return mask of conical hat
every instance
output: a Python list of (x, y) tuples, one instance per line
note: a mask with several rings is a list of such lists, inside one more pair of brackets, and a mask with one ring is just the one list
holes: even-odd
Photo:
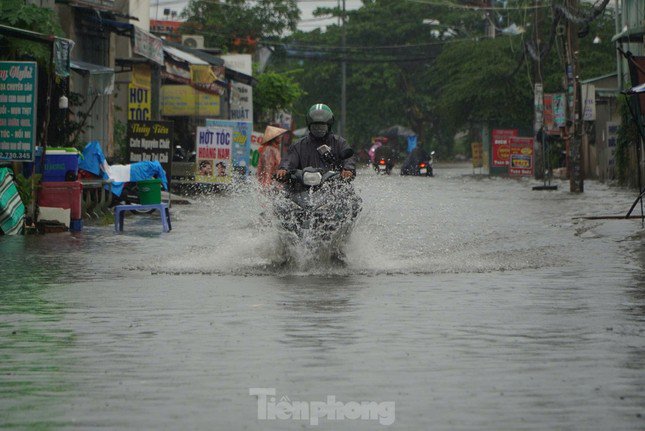
[(287, 132), (287, 130), (282, 128), (271, 126), (267, 126), (264, 133), (262, 141), (263, 144), (268, 142), (278, 137)]

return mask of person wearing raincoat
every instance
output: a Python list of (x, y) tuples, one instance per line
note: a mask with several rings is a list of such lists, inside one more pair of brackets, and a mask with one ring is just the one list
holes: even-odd
[(276, 172), (281, 161), (278, 138), (287, 132), (288, 130), (272, 126), (267, 126), (264, 133), (260, 150), (259, 149), (260, 155), (257, 167), (257, 177), (261, 186), (266, 187), (270, 186), (273, 181), (273, 176)]

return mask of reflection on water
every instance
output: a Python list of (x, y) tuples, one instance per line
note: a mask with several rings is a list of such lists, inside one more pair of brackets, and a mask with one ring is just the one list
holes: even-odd
[(352, 344), (361, 336), (356, 330), (352, 321), (355, 317), (355, 296), (360, 289), (365, 287), (361, 281), (356, 281), (351, 277), (343, 277), (333, 276), (320, 278), (302, 277), (287, 277), (281, 278), (280, 294), (277, 298), (277, 306), (283, 308), (287, 313), (284, 317), (284, 328), (285, 338), (281, 341), (289, 347), (310, 350), (318, 354), (324, 354), (347, 345)]
[[(396, 401), (396, 429), (644, 429), (645, 390), (645, 250), (639, 222), (574, 220), (579, 215), (620, 213), (632, 195), (589, 181), (585, 195), (569, 194), (565, 185), (552, 194), (531, 192), (531, 182), (494, 179), (472, 180), (468, 169), (438, 170), (432, 179), (359, 175), (356, 185), (365, 204), (353, 234), (347, 242), (345, 265), (312, 259), (302, 266), (279, 266), (277, 234), (264, 214), (266, 205), (250, 185), (227, 194), (202, 197), (192, 205), (173, 207), (173, 232), (162, 235), (157, 217), (130, 217), (122, 234), (114, 234), (111, 227), (89, 227), (81, 233), (18, 238), (0, 237), (0, 423), (5, 428), (26, 429), (104, 428), (111, 429), (302, 429), (303, 421), (257, 421), (257, 399), (249, 396), (249, 387), (266, 387), (297, 400), (316, 401), (333, 394), (343, 401)], [(321, 422), (325, 429), (374, 429), (374, 421)]]

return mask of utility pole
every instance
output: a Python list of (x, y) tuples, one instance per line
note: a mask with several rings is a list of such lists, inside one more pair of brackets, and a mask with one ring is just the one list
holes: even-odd
[(342, 52), (341, 75), (341, 120), (339, 130), (339, 135), (344, 135), (346, 131), (346, 59), (346, 0), (342, 0)]
[[(582, 141), (581, 137), (582, 127), (579, 81), (578, 58), (578, 46), (577, 25), (570, 20), (567, 20), (567, 30), (566, 57), (567, 61), (566, 70), (568, 119), (566, 127), (566, 135), (565, 139), (567, 143), (569, 164), (568, 169), (570, 184), (570, 192), (576, 193), (580, 193), (584, 192), (584, 175), (582, 163)], [(570, 11), (578, 11), (578, 0), (566, 0), (565, 7)]]

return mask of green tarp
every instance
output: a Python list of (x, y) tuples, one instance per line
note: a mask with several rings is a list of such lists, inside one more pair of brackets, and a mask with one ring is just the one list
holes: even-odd
[(20, 234), (23, 232), (25, 208), (22, 202), (12, 176), (10, 169), (6, 168), (0, 168), (0, 229), (4, 234), (11, 235)]

